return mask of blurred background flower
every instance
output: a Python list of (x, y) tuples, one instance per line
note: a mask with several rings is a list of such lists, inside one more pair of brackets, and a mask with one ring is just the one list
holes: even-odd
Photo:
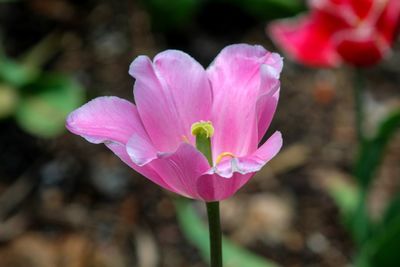
[(396, 0), (346, 0), (342, 1), (330, 0), (309, 0), (310, 13), (296, 18), (277, 21), (270, 24), (268, 32), (277, 44), (294, 59), (302, 64), (319, 67), (332, 67), (337, 66), (343, 62), (351, 65), (364, 67), (373, 65), (389, 54), (399, 27), (400, 19), (400, 2)]

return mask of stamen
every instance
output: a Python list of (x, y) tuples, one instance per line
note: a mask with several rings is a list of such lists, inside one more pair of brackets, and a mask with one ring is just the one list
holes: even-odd
[(190, 143), (190, 142), (187, 136), (186, 135), (182, 135), (182, 137), (181, 137), (184, 142), (186, 143)]
[(219, 154), (216, 159), (216, 164), (219, 164), (224, 157), (229, 157), (234, 158), (235, 156), (235, 155), (229, 152), (224, 152), (220, 154)]

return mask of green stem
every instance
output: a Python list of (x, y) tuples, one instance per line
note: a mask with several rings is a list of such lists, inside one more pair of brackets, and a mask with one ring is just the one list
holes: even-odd
[(360, 145), (364, 140), (363, 127), (364, 112), (363, 97), (363, 92), (365, 85), (365, 81), (363, 73), (360, 68), (355, 70), (355, 75), (353, 89), (354, 98), (355, 118), (355, 124), (357, 136), (357, 139)]
[(222, 267), (222, 240), (220, 220), (219, 202), (206, 202), (208, 218), (209, 226), (210, 249), (211, 261), (211, 267)]
[(209, 138), (202, 134), (200, 134), (196, 136), (196, 147), (207, 159), (210, 165), (211, 167), (213, 163), (212, 160), (212, 155), (210, 138)]
[(353, 240), (360, 246), (365, 243), (366, 239), (367, 239), (370, 232), (370, 221), (366, 205), (367, 202), (368, 192), (366, 189), (362, 189), (361, 193), (358, 200), (357, 206), (354, 212), (352, 219), (352, 223), (351, 227), (352, 227)]
[[(219, 202), (215, 201), (213, 202), (206, 202), (207, 211), (208, 217), (209, 231), (210, 247), (210, 257), (211, 267), (222, 267), (222, 239), (220, 219)], [(211, 122), (200, 121), (200, 122), (193, 124), (191, 128), (192, 133), (196, 138), (196, 147), (207, 159), (211, 167), (213, 164), (211, 146), (211, 136), (213, 135), (214, 129)]]

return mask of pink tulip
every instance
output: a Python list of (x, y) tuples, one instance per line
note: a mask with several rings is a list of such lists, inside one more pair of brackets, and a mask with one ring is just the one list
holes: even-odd
[[(258, 145), (270, 124), (278, 102), (280, 86), (279, 77), (283, 65), (282, 58), (277, 54), (266, 51), (263, 47), (240, 44), (226, 47), (206, 70), (190, 56), (180, 51), (170, 50), (160, 53), (151, 61), (147, 56), (139, 56), (131, 64), (129, 72), (136, 80), (134, 86), (134, 97), (136, 105), (118, 97), (99, 97), (89, 102), (70, 114), (65, 125), (71, 132), (81, 136), (93, 143), (103, 143), (132, 168), (163, 188), (187, 197), (209, 201), (217, 201), (230, 197), (272, 158), (278, 153), (282, 145), (281, 132), (275, 132), (260, 148)], [(209, 121), (214, 128), (214, 134), (211, 139), (213, 166), (209, 164), (206, 158), (195, 146), (195, 138), (191, 133), (191, 127), (195, 122)]]
[(279, 20), (270, 24), (268, 31), (275, 42), (293, 58), (302, 64), (319, 67), (328, 67), (337, 66), (344, 62), (351, 65), (362, 67), (374, 65), (390, 52), (400, 21), (400, 0), (309, 0), (311, 10), (310, 14), (301, 16), (295, 19)]

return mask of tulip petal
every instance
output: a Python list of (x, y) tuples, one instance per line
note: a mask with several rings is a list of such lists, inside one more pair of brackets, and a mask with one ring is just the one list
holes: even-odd
[(133, 134), (129, 140), (127, 144), (127, 151), (130, 157), (135, 164), (139, 166), (143, 166), (147, 164), (157, 158), (158, 158), (158, 153), (159, 153), (152, 143), (148, 136), (144, 136), (135, 134)]
[(279, 98), (280, 86), (279, 75), (277, 78), (275, 72), (273, 68), (266, 65), (261, 65), (261, 81), (260, 90), (265, 91), (257, 100), (256, 104), (258, 127), (258, 142), (260, 142), (268, 128), (270, 124), (275, 113)]
[(332, 35), (344, 24), (334, 17), (322, 12), (316, 12), (309, 16), (304, 16), (293, 19), (289, 19), (279, 20), (270, 24), (268, 28), (268, 32), (277, 45), (287, 52), (289, 56), (295, 60), (304, 64), (316, 67), (330, 67), (340, 65), (340, 58), (335, 51), (335, 47), (331, 39)]
[(227, 178), (232, 177), (233, 173), (237, 172), (243, 174), (252, 173), (258, 171), (270, 160), (278, 153), (282, 146), (282, 138), (281, 133), (277, 131), (261, 146), (253, 153), (249, 155), (241, 157), (235, 157), (231, 159), (227, 159), (218, 164), (209, 171), (209, 174), (217, 174), (222, 177)]
[(351, 2), (350, 4), (354, 12), (360, 19), (364, 19), (368, 16), (369, 16), (372, 10), (374, 3), (381, 2), (378, 0), (379, 1), (373, 0), (353, 0), (349, 1)]
[(66, 127), (73, 133), (81, 136), (93, 143), (116, 142), (125, 145), (133, 133), (136, 133), (140, 135), (146, 135), (135, 106), (128, 101), (120, 98), (111, 96), (112, 97), (99, 97), (90, 101), (70, 114), (66, 121)]
[(270, 160), (278, 153), (282, 145), (282, 138), (280, 132), (276, 132), (255, 152), (248, 156), (223, 161), (215, 167), (214, 167), (197, 179), (197, 190), (200, 198), (206, 201), (218, 201), (229, 197), (241, 188), (258, 171)]
[(253, 177), (255, 173), (251, 173), (247, 174), (234, 173), (231, 178), (227, 179), (219, 176), (215, 174), (205, 174), (201, 176), (197, 179), (197, 186), (198, 198), (207, 201), (220, 201), (230, 197), (238, 191), (249, 179)]
[(363, 19), (369, 15), (373, 5), (373, 0), (309, 0), (308, 2), (311, 9), (313, 10), (317, 10), (320, 12), (325, 12), (333, 16), (346, 20), (349, 24), (354, 25), (362, 19)]
[(103, 143), (126, 164), (141, 174), (164, 188), (171, 189), (154, 170), (151, 166), (138, 166), (133, 162), (126, 151), (126, 145), (133, 134), (139, 136), (143, 139), (148, 139), (147, 135), (143, 127), (135, 106), (128, 101), (117, 97), (100, 97), (92, 100), (70, 114), (67, 119), (66, 127), (72, 132), (83, 137), (94, 144)]
[(107, 143), (106, 146), (115, 154), (126, 164), (133, 169), (148, 179), (160, 186), (168, 190), (173, 191), (174, 191), (168, 184), (164, 182), (164, 181), (158, 173), (154, 170), (150, 164), (143, 166), (139, 166), (134, 163), (133, 162), (131, 158), (128, 154), (126, 150), (126, 146), (116, 143)]
[(379, 33), (369, 35), (368, 38), (362, 38), (358, 39), (356, 32), (352, 35), (347, 35), (345, 39), (340, 40), (337, 38), (338, 42), (337, 47), (337, 51), (345, 61), (355, 66), (363, 67), (370, 66), (377, 64), (390, 49), (387, 43), (375, 38), (379, 37)]
[(260, 46), (254, 46), (241, 44), (239, 45), (232, 45), (224, 48), (207, 70), (207, 73), (212, 85), (213, 95), (213, 103), (212, 120), (215, 130), (212, 140), (213, 158), (223, 152), (229, 152), (239, 156), (246, 155), (253, 152), (257, 149), (258, 135), (256, 109), (256, 103), (259, 96), (271, 90), (270, 86), (261, 87), (261, 66), (266, 65), (278, 80), (282, 67), (282, 60), (280, 56), (274, 53), (270, 53)]
[(164, 180), (177, 192), (182, 195), (192, 198), (199, 199), (199, 196), (197, 192), (197, 186), (196, 182), (199, 177), (210, 169), (208, 162), (204, 156), (196, 149), (193, 146), (183, 142), (178, 148), (176, 152), (163, 155), (158, 159), (154, 161), (152, 165), (157, 172), (162, 173), (163, 177), (167, 177), (169, 178)]
[(151, 141), (159, 151), (175, 151), (183, 139), (193, 143), (194, 141), (190, 131), (191, 124), (201, 120), (209, 120), (209, 118), (212, 97), (210, 88), (204, 68), (190, 56), (180, 51), (172, 50), (168, 50), (157, 55), (152, 63), (149, 58), (142, 56), (135, 59), (130, 66), (130, 73), (136, 80), (134, 88), (135, 101), (142, 121), (150, 137)]
[(157, 173), (161, 175), (163, 181), (168, 185), (168, 189), (181, 195), (192, 198), (199, 198), (196, 188), (196, 179), (210, 169), (207, 159), (195, 148), (191, 145), (187, 143), (181, 143), (178, 147), (176, 151), (169, 153), (159, 152), (146, 140), (141, 139), (137, 136), (133, 136), (127, 146), (127, 151), (132, 161), (141, 166), (151, 166)]
[(400, 1), (396, 0), (388, 0), (386, 5), (384, 8), (382, 13), (377, 22), (376, 27), (377, 25), (377, 30), (382, 36), (387, 43), (391, 44), (394, 40), (395, 35), (396, 31), (398, 31), (400, 23)]
[(235, 193), (254, 176), (257, 171), (258, 171), (270, 160), (278, 153), (282, 145), (282, 138), (280, 132), (276, 132), (255, 152), (250, 156), (239, 158), (234, 158), (230, 160), (225, 160), (202, 176), (197, 179), (197, 186), (198, 196), (205, 201), (219, 201), (227, 198), (231, 196)]

